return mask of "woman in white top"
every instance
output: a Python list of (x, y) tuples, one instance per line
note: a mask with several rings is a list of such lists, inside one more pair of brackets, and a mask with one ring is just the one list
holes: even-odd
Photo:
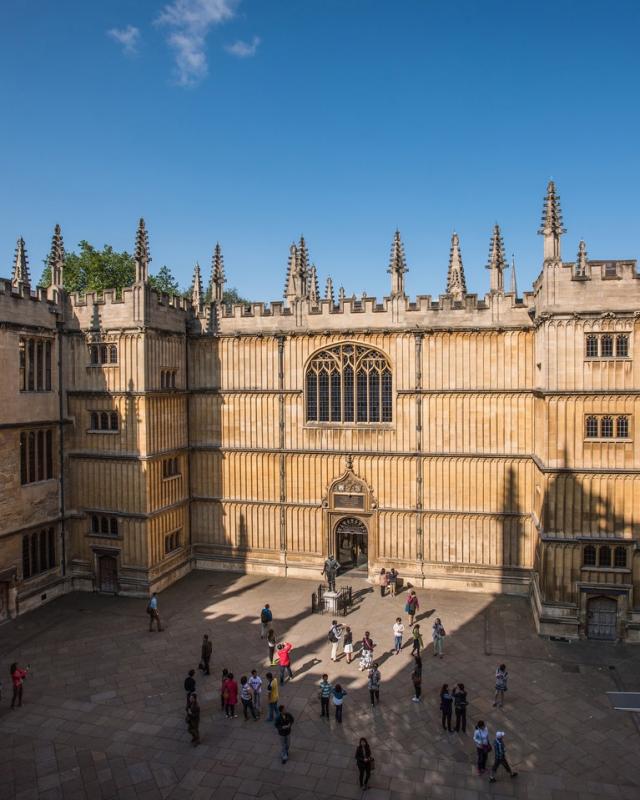
[(394, 646), (395, 654), (399, 654), (401, 650), (402, 646), (402, 641), (404, 630), (404, 626), (400, 617), (398, 617), (395, 622), (393, 626), (394, 640)]

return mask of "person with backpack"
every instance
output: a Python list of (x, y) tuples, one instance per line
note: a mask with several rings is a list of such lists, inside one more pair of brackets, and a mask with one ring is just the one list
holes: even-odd
[(331, 644), (331, 660), (335, 662), (337, 659), (337, 653), (340, 641), (343, 635), (343, 630), (336, 620), (332, 620), (332, 625), (328, 633), (328, 639)]
[(163, 630), (161, 623), (158, 606), (158, 602), (157, 593), (154, 592), (151, 597), (147, 606), (147, 613), (149, 616), (149, 632), (152, 632), (154, 621), (156, 624), (157, 632), (161, 632)]
[(361, 737), (355, 754), (355, 758), (359, 773), (359, 784), (362, 789), (367, 790), (371, 772), (374, 766), (374, 760), (371, 749), (366, 738)]
[(190, 696), (196, 691), (195, 670), (191, 669), (188, 674), (184, 681), (184, 689), (186, 693), (186, 709), (188, 709), (189, 705)]
[(420, 628), (419, 624), (415, 624), (412, 630), (412, 636), (413, 638), (411, 655), (420, 654), (423, 647), (423, 641), (422, 636), (420, 632)]
[(190, 696), (186, 711), (186, 720), (189, 732), (191, 736), (191, 743), (196, 747), (200, 742), (199, 728), (200, 716), (200, 708), (196, 694), (194, 691)]
[(320, 683), (320, 694), (319, 694), (321, 705), (321, 717), (329, 718), (329, 703), (333, 688), (328, 679), (328, 674), (322, 674), (322, 679)]
[(439, 656), (442, 660), (443, 656), (443, 644), (446, 633), (442, 624), (440, 618), (436, 618), (432, 628), (432, 637), (434, 645), (434, 651), (433, 653), (434, 657)]
[(479, 775), (485, 772), (488, 755), (492, 748), (489, 739), (489, 731), (484, 721), (480, 719), (475, 727), (474, 734), (474, 742), (476, 746), (477, 756), (477, 771)]
[(380, 688), (381, 674), (378, 667), (378, 663), (376, 662), (369, 671), (368, 676), (368, 686), (372, 709), (375, 705), (375, 701), (380, 702)]
[(246, 722), (249, 717), (249, 711), (256, 722), (258, 718), (253, 703), (253, 695), (246, 676), (242, 676), (240, 680), (240, 697), (243, 707), (244, 718)]
[(408, 594), (406, 598), (405, 607), (405, 611), (409, 616), (409, 625), (413, 627), (415, 616), (419, 608), (419, 602), (415, 590), (411, 589)]
[(251, 688), (253, 705), (256, 712), (259, 716), (261, 713), (261, 694), (263, 681), (257, 673), (257, 670), (253, 669), (249, 678), (248, 682)]
[(201, 649), (201, 658), (200, 667), (203, 674), (210, 675), (210, 660), (212, 653), (212, 644), (207, 634), (204, 634)]
[(260, 638), (263, 639), (267, 634), (269, 626), (273, 619), (273, 616), (268, 603), (265, 604), (261, 611), (260, 616), (261, 630), (261, 634)]
[(278, 733), (281, 738), (281, 759), (282, 765), (286, 763), (289, 757), (290, 737), (294, 718), (290, 713), (286, 711), (284, 705), (278, 706), (279, 715), (275, 723)]
[(293, 674), (291, 669), (290, 652), (292, 649), (292, 644), (283, 642), (276, 645), (276, 655), (278, 660), (280, 672), (280, 685), (284, 684), (285, 676), (288, 672), (289, 679), (293, 680)]
[(233, 673), (229, 672), (224, 684), (223, 694), (225, 698), (225, 714), (227, 718), (237, 718), (236, 709), (238, 694), (238, 685), (234, 678)]
[(506, 758), (506, 751), (504, 743), (504, 739), (505, 733), (501, 731), (497, 731), (494, 743), (494, 763), (490, 771), (489, 783), (493, 783), (496, 782), (496, 773), (500, 765), (502, 765), (512, 778), (517, 777), (518, 773), (513, 771), (512, 770)]
[(277, 721), (278, 713), (279, 687), (278, 682), (273, 675), (273, 673), (269, 671), (265, 675), (266, 680), (267, 696), (269, 708), (269, 715), (265, 722), (273, 722)]
[(335, 709), (335, 719), (338, 724), (342, 724), (342, 715), (344, 698), (347, 694), (346, 690), (343, 690), (340, 684), (336, 684), (332, 691), (332, 699)]
[(452, 720), (453, 696), (449, 691), (448, 684), (443, 684), (440, 694), (440, 709), (442, 713), (442, 728), (451, 733), (453, 732), (451, 724)]
[(453, 691), (455, 718), (455, 731), (466, 733), (466, 710), (468, 703), (466, 690), (463, 683), (459, 683), (454, 687)]
[(495, 693), (493, 707), (503, 707), (504, 697), (504, 693), (507, 691), (508, 675), (507, 669), (505, 664), (500, 664), (496, 670), (495, 683)]
[(400, 654), (402, 647), (402, 643), (404, 628), (401, 617), (397, 617), (395, 622), (393, 626), (394, 642), (394, 650), (396, 655)]
[(24, 679), (28, 676), (29, 666), (25, 669), (21, 669), (17, 663), (12, 663), (10, 666), (10, 672), (12, 681), (13, 691), (12, 699), (10, 708), (14, 711), (16, 704), (16, 699), (18, 707), (22, 707), (23, 687)]
[(346, 656), (346, 663), (349, 664), (352, 662), (353, 656), (353, 634), (350, 627), (346, 625), (343, 640), (343, 650)]

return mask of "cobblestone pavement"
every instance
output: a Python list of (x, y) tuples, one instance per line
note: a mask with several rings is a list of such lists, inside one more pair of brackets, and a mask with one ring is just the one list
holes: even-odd
[[(595, 643), (552, 643), (536, 637), (526, 599), (462, 593), (419, 591), (425, 644), (422, 704), (412, 703), (409, 647), (398, 656), (390, 654), (392, 621), (403, 612), (404, 598), (383, 598), (362, 580), (353, 580), (358, 604), (346, 620), (358, 638), (366, 628), (373, 633), (382, 675), (380, 708), (370, 709), (365, 676), (355, 664), (331, 663), (327, 638), (330, 617), (309, 614), (312, 584), (303, 581), (197, 572), (161, 594), (159, 604), (166, 631), (149, 633), (144, 600), (73, 593), (0, 628), (1, 665), (4, 688), (0, 714), (0, 798), (155, 800), (161, 798), (206, 800), (360, 798), (354, 754), (359, 736), (368, 737), (377, 761), (367, 800), (509, 797), (561, 800), (640, 797), (639, 730), (632, 714), (612, 711), (605, 692), (618, 689), (640, 689), (640, 649)], [(227, 665), (237, 677), (255, 667), (266, 670), (266, 647), (260, 638), (258, 616), (264, 601), (272, 604), (277, 632), (293, 643), (294, 680), (283, 687), (281, 699), (295, 717), (289, 763), (280, 764), (278, 734), (264, 721), (226, 720), (219, 711), (219, 672)], [(485, 718), (491, 731), (505, 730), (509, 761), (520, 774), (514, 781), (502, 772), (494, 786), (475, 774), (471, 729), (478, 718)], [(202, 709), (201, 746), (191, 747), (185, 725), (183, 680), (189, 667), (197, 667), (201, 637), (207, 631), (213, 640), (212, 676), (197, 679)], [(469, 691), (469, 727), (466, 735), (443, 732), (438, 710), (440, 684), (464, 681)], [(317, 685), (323, 670), (348, 689), (342, 726), (320, 719)], [(22, 709), (10, 711), (8, 664), (13, 660), (32, 665)], [(505, 660), (511, 677), (504, 710), (491, 707), (495, 664)], [(435, 615), (440, 616), (447, 631), (444, 659), (433, 658), (429, 633)]]

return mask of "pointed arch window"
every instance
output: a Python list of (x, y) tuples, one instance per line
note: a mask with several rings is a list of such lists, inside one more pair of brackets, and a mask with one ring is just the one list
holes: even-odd
[(613, 357), (614, 354), (613, 349), (613, 336), (606, 334), (601, 337), (601, 357)]
[(614, 434), (613, 431), (613, 417), (609, 416), (604, 416), (601, 420), (601, 438), (612, 438)]
[(305, 379), (306, 401), (306, 422), (349, 423), (384, 423), (392, 421), (392, 373), (389, 361), (382, 352), (359, 344), (345, 343), (323, 349), (315, 354), (307, 366)]
[(586, 438), (597, 438), (598, 434), (598, 422), (597, 417), (593, 416), (587, 416), (586, 419), (586, 431), (585, 429)]
[(584, 547), (583, 554), (583, 566), (596, 566), (596, 548), (592, 545), (588, 545)]
[(594, 335), (588, 335), (586, 338), (586, 358), (598, 358), (598, 337)]
[(598, 555), (599, 557), (599, 561), (598, 566), (603, 567), (611, 567), (611, 548), (606, 545), (600, 547)]
[(614, 551), (614, 566), (617, 568), (627, 568), (627, 549), (623, 546), (617, 546)]
[(629, 339), (628, 335), (624, 334), (619, 334), (616, 338), (616, 356), (625, 358), (629, 356)]

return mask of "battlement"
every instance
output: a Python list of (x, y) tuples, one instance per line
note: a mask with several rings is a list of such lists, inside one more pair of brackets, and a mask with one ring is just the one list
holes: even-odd
[(40, 288), (31, 289), (28, 285), (20, 284), (15, 288), (9, 279), (0, 279), (0, 321), (27, 326), (34, 326), (54, 329), (56, 325), (56, 312), (61, 310), (59, 305), (53, 298), (48, 296), (47, 290)]

